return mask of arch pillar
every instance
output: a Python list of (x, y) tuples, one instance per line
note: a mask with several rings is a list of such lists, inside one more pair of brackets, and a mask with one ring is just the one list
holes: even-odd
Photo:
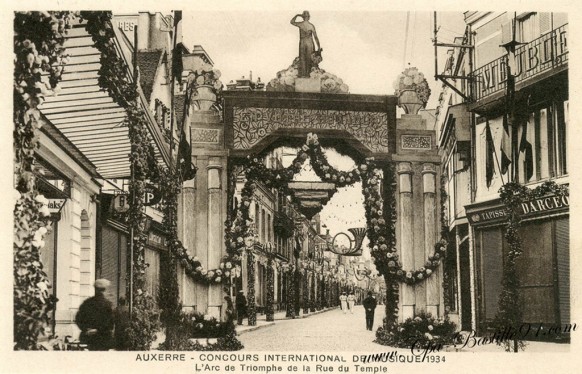
[[(437, 151), (434, 131), (422, 116), (404, 114), (397, 120), (396, 139), (396, 154), (391, 155), (396, 167), (398, 194), (396, 194), (398, 214), (396, 232), (396, 241), (404, 271), (413, 271), (425, 266), (427, 259), (434, 251), (434, 245), (438, 239), (437, 235), (440, 231), (440, 222), (438, 218), (440, 213), (440, 190), (435, 182), (440, 178), (439, 164), (440, 160)], [(437, 270), (428, 280), (421, 281), (413, 286), (401, 284), (399, 322), (403, 322), (407, 318), (413, 317), (422, 311), (428, 312), (437, 317), (442, 316), (441, 304), (442, 294), (441, 272)]]
[[(198, 168), (195, 180), (185, 183), (181, 199), (180, 215), (182, 220), (180, 234), (182, 240), (191, 255), (197, 257), (206, 269), (217, 269), (225, 252), (224, 237), (224, 222), (226, 218), (227, 200), (227, 161), (228, 151), (224, 145), (224, 126), (217, 114), (212, 111), (197, 111), (191, 110), (188, 123), (192, 148), (192, 162)], [(185, 302), (185, 306), (189, 306), (197, 311), (220, 319), (224, 303), (222, 285), (218, 284), (209, 286), (195, 283), (187, 277), (182, 276), (182, 298)]]

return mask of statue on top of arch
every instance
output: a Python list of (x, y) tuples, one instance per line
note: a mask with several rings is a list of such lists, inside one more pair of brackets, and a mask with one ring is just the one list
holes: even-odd
[[(333, 74), (327, 72), (318, 66), (322, 61), (322, 49), (314, 25), (309, 22), (310, 16), (309, 11), (305, 11), (301, 14), (295, 15), (291, 20), (291, 24), (299, 28), (300, 33), (299, 50), (299, 55), (287, 69), (282, 70), (277, 73), (277, 77), (271, 80), (266, 87), (266, 91), (278, 91), (291, 92), (295, 91), (295, 82), (297, 78), (319, 79), (321, 82), (321, 92), (326, 93), (349, 93), (349, 87), (344, 83), (342, 79)], [(301, 17), (303, 21), (297, 21), (297, 17)], [(314, 47), (317, 43), (317, 49)]]

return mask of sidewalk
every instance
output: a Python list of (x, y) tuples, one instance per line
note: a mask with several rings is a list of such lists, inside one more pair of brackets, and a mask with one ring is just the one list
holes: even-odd
[[(266, 314), (257, 314), (257, 320), (255, 326), (249, 326), (247, 317), (243, 321), (243, 325), (237, 325), (236, 328), (237, 335), (240, 335), (250, 331), (253, 331), (257, 329), (273, 325), (280, 320), (288, 320), (293, 318), (286, 317), (286, 311), (279, 311), (274, 314), (274, 321), (266, 321)], [(337, 308), (339, 307), (332, 307), (328, 308), (324, 308), (324, 309), (306, 314), (303, 314), (302, 311), (294, 319), (308, 318), (308, 317), (326, 312)]]

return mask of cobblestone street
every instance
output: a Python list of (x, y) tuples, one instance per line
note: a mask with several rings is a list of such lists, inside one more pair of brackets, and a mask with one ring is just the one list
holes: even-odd
[(349, 311), (345, 315), (339, 308), (305, 318), (290, 320), (277, 320), (274, 325), (265, 326), (255, 330), (246, 332), (239, 336), (245, 347), (244, 350), (261, 351), (316, 351), (320, 352), (333, 351), (385, 351), (390, 348), (374, 343), (375, 331), (381, 324), (384, 313), (383, 304), (376, 309), (373, 332), (366, 330), (363, 306), (355, 306), (353, 315)]

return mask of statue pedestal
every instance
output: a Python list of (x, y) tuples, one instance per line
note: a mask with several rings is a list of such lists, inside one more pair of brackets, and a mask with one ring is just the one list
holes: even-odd
[(295, 83), (295, 91), (298, 92), (311, 92), (320, 93), (321, 91), (321, 79), (305, 78), (296, 78)]

